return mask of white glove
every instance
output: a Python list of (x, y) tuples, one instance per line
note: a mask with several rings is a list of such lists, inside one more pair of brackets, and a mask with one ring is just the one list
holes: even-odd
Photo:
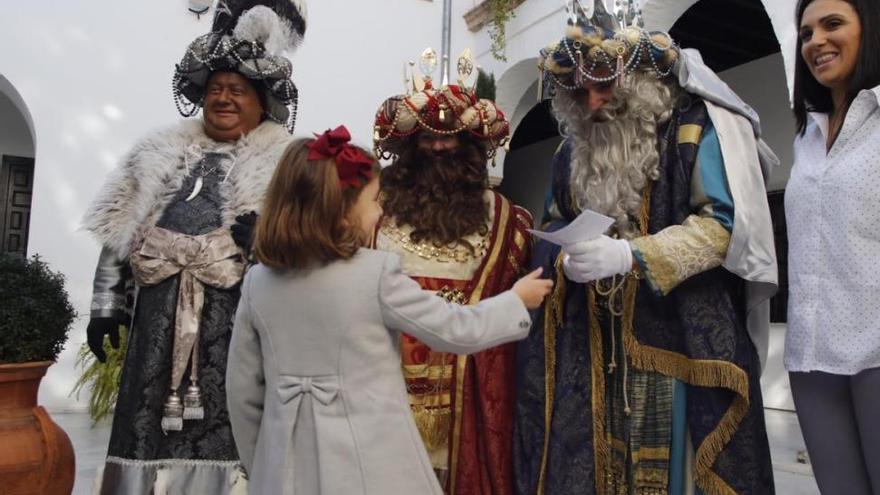
[(563, 267), (566, 277), (574, 282), (585, 283), (595, 280), (600, 280), (616, 275), (628, 273), (632, 270), (633, 256), (628, 241), (621, 239), (616, 239), (603, 235), (601, 237), (591, 240), (574, 243), (563, 246)]

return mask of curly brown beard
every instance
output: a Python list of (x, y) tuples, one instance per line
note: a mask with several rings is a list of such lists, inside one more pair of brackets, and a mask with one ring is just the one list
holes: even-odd
[(472, 234), (487, 235), (488, 229), (489, 210), (483, 194), (488, 187), (488, 173), (483, 145), (466, 136), (460, 136), (460, 145), (454, 152), (438, 153), (418, 149), (416, 137), (411, 138), (408, 146), (393, 164), (383, 169), (381, 175), (382, 207), (386, 215), (393, 218), (398, 225), (410, 225), (413, 229), (409, 238), (416, 243), (428, 241), (440, 246), (461, 242), (472, 248), (463, 238)]

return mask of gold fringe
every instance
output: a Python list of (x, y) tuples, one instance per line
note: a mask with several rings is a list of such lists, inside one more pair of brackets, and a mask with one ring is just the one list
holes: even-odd
[(412, 413), (417, 428), (428, 451), (433, 451), (439, 448), (448, 446), (448, 442), (450, 430), (452, 423), (452, 412), (450, 407), (442, 407), (432, 408), (420, 407), (418, 408), (413, 408)]
[(608, 470), (611, 457), (610, 449), (611, 435), (605, 433), (605, 420), (606, 408), (604, 360), (602, 333), (597, 316), (599, 312), (595, 292), (595, 284), (588, 284), (587, 289), (587, 302), (589, 314), (589, 329), (592, 383), (592, 403), (594, 458), (597, 495), (605, 495), (608, 478), (611, 474)]
[(729, 408), (717, 426), (696, 449), (695, 478), (698, 486), (710, 495), (736, 495), (735, 491), (719, 476), (711, 469), (724, 446), (730, 441), (749, 408), (749, 384), (746, 372), (732, 363), (716, 360), (696, 360), (670, 351), (640, 344), (634, 336), (633, 321), (638, 280), (629, 279), (624, 290), (623, 339), (626, 352), (635, 368), (652, 371), (676, 378), (688, 384), (705, 387), (721, 387), (729, 389), (737, 394)]
[(545, 385), (545, 409), (544, 442), (537, 489), (537, 495), (545, 494), (546, 471), (548, 460), (554, 398), (555, 380), (555, 374), (556, 328), (563, 322), (563, 313), (566, 285), (564, 274), (562, 267), (563, 254), (561, 251), (554, 264), (555, 274), (555, 282), (553, 291), (545, 304), (544, 319)]

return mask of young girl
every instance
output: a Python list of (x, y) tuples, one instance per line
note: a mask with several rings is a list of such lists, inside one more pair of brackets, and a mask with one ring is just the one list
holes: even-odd
[(539, 270), (518, 281), (511, 290), (472, 306), (456, 306), (422, 289), (400, 270), (398, 255), (364, 248), (382, 212), (378, 204), (378, 163), (363, 150), (348, 144), (349, 132), (342, 126), (315, 139), (294, 141), (285, 152), (269, 187), (265, 206), (257, 227), (255, 249), (260, 264), (252, 268), (245, 278), (233, 332), (226, 383), (232, 429), (240, 457), (249, 475), (251, 494), (442, 494), (409, 409), (400, 364), (398, 329), (403, 329), (438, 351), (465, 354), (526, 337), (531, 322), (527, 309), (537, 307), (551, 288), (551, 281), (539, 279)]

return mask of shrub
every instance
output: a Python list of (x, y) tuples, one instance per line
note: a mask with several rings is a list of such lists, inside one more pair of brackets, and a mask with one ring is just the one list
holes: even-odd
[(0, 254), (0, 364), (55, 360), (67, 339), (67, 334), (76, 316), (65, 289), (65, 279), (61, 273), (54, 272), (36, 255), (29, 259)]

